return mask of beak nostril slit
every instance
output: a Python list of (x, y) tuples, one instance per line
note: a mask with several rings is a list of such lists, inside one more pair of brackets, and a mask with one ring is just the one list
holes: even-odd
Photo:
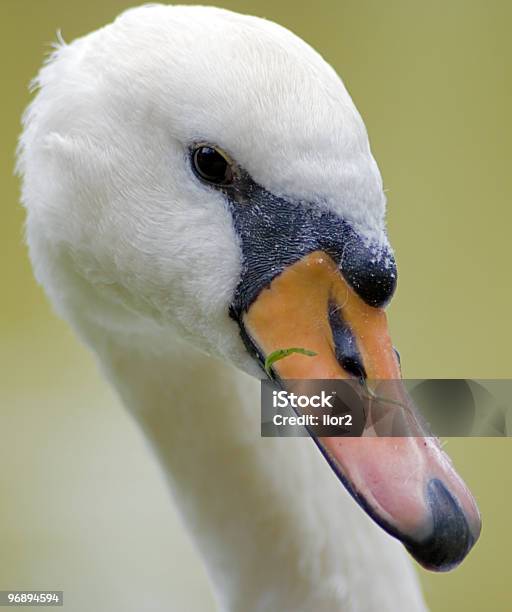
[(366, 380), (367, 376), (357, 345), (355, 337), (351, 329), (343, 318), (341, 310), (335, 302), (331, 301), (328, 310), (329, 320), (332, 333), (335, 355), (338, 362), (343, 369), (350, 375), (358, 379), (362, 382)]
[(393, 350), (397, 358), (398, 362), (398, 363), (401, 369), (401, 357), (399, 352), (396, 347), (393, 347)]
[(345, 355), (338, 359), (338, 361), (345, 371), (357, 378), (362, 382), (366, 381), (367, 376), (364, 368), (362, 364), (356, 359), (352, 356)]

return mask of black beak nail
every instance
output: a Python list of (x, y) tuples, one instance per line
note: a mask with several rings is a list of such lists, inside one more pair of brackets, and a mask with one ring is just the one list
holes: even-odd
[(420, 542), (404, 542), (406, 547), (415, 559), (426, 568), (441, 571), (447, 571), (458, 565), (465, 557), (475, 542), (475, 538), (471, 532), (465, 515), (459, 504), (439, 479), (431, 479), (427, 486), (427, 499), (433, 518), (433, 524), (432, 535)]

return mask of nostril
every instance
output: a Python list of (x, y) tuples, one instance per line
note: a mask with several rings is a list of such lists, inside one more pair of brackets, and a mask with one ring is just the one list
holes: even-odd
[(363, 365), (362, 359), (357, 348), (356, 340), (350, 328), (343, 318), (342, 313), (339, 307), (334, 301), (329, 304), (329, 320), (332, 333), (335, 355), (338, 362), (345, 371), (362, 382), (367, 378), (367, 374)]
[(362, 382), (367, 378), (366, 372), (362, 364), (355, 356), (351, 355), (343, 355), (337, 360), (346, 372), (357, 378)]
[(401, 367), (401, 357), (399, 352), (397, 348), (393, 346), (393, 350), (397, 358), (399, 366)]

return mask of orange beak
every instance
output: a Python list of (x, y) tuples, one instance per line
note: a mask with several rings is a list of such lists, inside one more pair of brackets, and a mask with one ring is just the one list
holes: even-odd
[[(456, 566), (467, 554), (478, 537), (481, 525), (479, 513), (473, 498), (435, 438), (427, 435), (412, 409), (407, 414), (409, 435), (402, 437), (318, 437), (315, 442), (347, 489), (372, 518), (391, 534), (401, 540), (418, 561), (427, 568), (443, 571)], [(332, 379), (365, 378), (369, 381), (398, 381), (401, 377), (400, 366), (388, 332), (386, 315), (383, 309), (370, 306), (359, 297), (343, 277), (334, 261), (324, 251), (315, 251), (287, 268), (264, 289), (244, 314), (241, 322), (250, 340), (260, 354), (266, 356), (279, 349), (298, 346), (315, 352), (317, 356), (309, 357), (296, 353), (275, 363), (272, 369), (286, 389), (288, 381), (304, 379)], [(412, 403), (401, 383), (392, 385), (398, 403), (411, 407)]]

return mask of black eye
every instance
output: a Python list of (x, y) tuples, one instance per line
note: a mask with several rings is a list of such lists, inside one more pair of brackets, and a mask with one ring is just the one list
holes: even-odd
[(232, 169), (227, 159), (216, 149), (210, 146), (203, 145), (198, 147), (193, 151), (192, 158), (193, 169), (200, 178), (207, 182), (219, 185), (226, 185), (231, 183), (233, 179), (233, 174)]

